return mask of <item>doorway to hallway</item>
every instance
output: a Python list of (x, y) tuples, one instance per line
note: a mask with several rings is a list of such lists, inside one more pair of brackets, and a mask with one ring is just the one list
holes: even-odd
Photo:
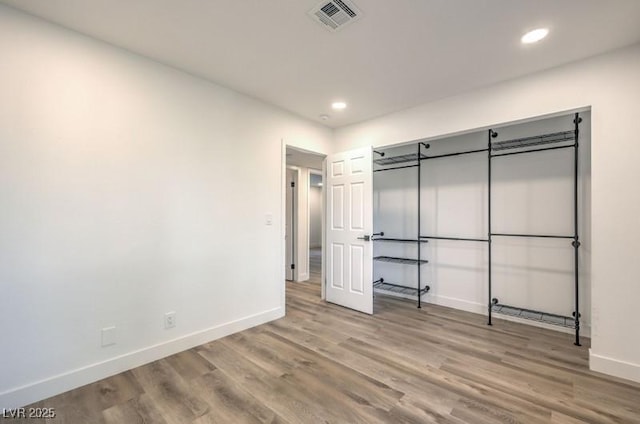
[(285, 271), (286, 280), (296, 282), (322, 283), (323, 241), (324, 198), (323, 177), (323, 163), (325, 156), (286, 146), (285, 200), (285, 248), (286, 252)]

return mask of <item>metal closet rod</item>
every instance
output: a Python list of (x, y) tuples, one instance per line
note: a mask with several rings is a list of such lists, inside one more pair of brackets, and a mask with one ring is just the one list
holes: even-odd
[(457, 237), (453, 237), (431, 236), (420, 236), (420, 238), (428, 239), (443, 240), (465, 241), (486, 242), (490, 241), (487, 239), (467, 238)]
[(373, 172), (377, 172), (395, 170), (409, 168), (418, 167), (417, 163), (413, 165), (408, 165), (396, 167), (394, 167), (379, 169), (374, 170)]
[(489, 149), (476, 149), (478, 150), (473, 150), (458, 152), (446, 154), (430, 156), (420, 158), (420, 160), (425, 160), (443, 158), (457, 156), (476, 153), (485, 152), (489, 151), (487, 150)]
[(492, 233), (489, 235), (493, 236), (506, 237), (514, 237), (537, 238), (545, 238), (566, 239), (574, 239), (575, 237), (574, 236), (552, 235), (525, 234), (503, 233)]
[(375, 241), (379, 241), (400, 242), (411, 242), (418, 243), (416, 242), (424, 243), (428, 243), (428, 240), (409, 239), (399, 238), (391, 238), (381, 237), (379, 238), (375, 238), (371, 240)]
[(419, 157), (426, 157), (422, 153), (421, 155), (408, 153), (409, 154), (402, 154), (385, 158), (375, 159), (373, 161), (374, 164), (381, 166), (386, 166), (399, 165), (405, 163), (410, 163), (416, 165)]

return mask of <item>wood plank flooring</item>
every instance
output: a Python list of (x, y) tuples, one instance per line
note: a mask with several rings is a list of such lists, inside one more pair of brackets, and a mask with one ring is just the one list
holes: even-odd
[(321, 270), (322, 252), (321, 248), (309, 248), (309, 277), (310, 277), (308, 282), (320, 284), (321, 280)]
[(594, 423), (640, 423), (640, 385), (590, 372), (587, 365), (588, 338), (582, 347), (574, 347), (570, 335), (499, 320), (493, 327), (487, 327), (482, 316), (430, 305), (418, 310), (413, 303), (384, 296), (376, 296), (374, 317), (322, 302), (319, 298), (320, 286), (314, 281), (306, 283), (287, 283), (287, 317), (201, 346), (41, 402), (33, 406), (57, 408), (58, 418), (47, 421), (57, 423), (368, 423), (553, 423), (557, 424)]

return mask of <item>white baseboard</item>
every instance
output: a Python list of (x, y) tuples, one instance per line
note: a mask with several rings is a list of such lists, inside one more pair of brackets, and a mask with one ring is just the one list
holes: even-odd
[(305, 272), (306, 273), (300, 273), (296, 282), (303, 282), (309, 280), (309, 274)]
[(439, 295), (431, 295), (429, 294), (425, 297), (428, 302), (433, 303), (437, 305), (465, 311), (474, 313), (486, 315), (486, 306), (480, 303), (475, 302), (457, 298), (450, 297)]
[(165, 342), (151, 346), (100, 362), (93, 364), (0, 393), (0, 408), (15, 408), (24, 406), (59, 394), (163, 358), (246, 329), (283, 317), (285, 312), (281, 306), (273, 309), (193, 333)]
[[(427, 293), (428, 294), (422, 296), (423, 303), (424, 302), (452, 308), (480, 314), (486, 314), (486, 310), (484, 305), (478, 303), (460, 299), (443, 296), (435, 295)], [(382, 289), (375, 289), (374, 292), (375, 293), (417, 301), (416, 295), (414, 295), (399, 293)]]
[(590, 370), (640, 383), (640, 364), (636, 364), (619, 360), (601, 355), (593, 353), (590, 348), (589, 354), (590, 358), (589, 362)]

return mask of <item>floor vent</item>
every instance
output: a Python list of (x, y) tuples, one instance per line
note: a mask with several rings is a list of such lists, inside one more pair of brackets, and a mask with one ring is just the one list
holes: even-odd
[(331, 32), (334, 32), (351, 23), (357, 20), (362, 16), (362, 12), (351, 2), (347, 0), (324, 0), (318, 4), (313, 9), (308, 12), (309, 16)]

